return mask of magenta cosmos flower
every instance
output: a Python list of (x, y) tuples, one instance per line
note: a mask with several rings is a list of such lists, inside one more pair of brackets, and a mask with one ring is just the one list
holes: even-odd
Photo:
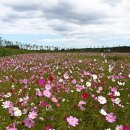
[(70, 116), (68, 118), (67, 116), (67, 121), (69, 124), (70, 125), (74, 127), (77, 125), (78, 125), (78, 119), (76, 117)]
[(48, 125), (46, 126), (45, 126), (44, 130), (50, 130), (52, 128), (50, 127), (52, 126)]
[(38, 83), (40, 86), (44, 85), (46, 81), (44, 79), (40, 79), (38, 82)]
[(130, 130), (130, 126), (123, 126), (123, 130)]
[(116, 120), (116, 116), (113, 115), (113, 113), (108, 113), (106, 116), (106, 120), (111, 123), (115, 122)]
[(48, 103), (44, 101), (40, 101), (40, 102), (39, 106), (41, 107), (45, 107), (49, 104)]

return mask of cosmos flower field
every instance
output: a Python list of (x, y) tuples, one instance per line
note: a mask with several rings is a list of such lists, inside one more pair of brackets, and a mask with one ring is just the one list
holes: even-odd
[(78, 53), (58, 53), (52, 54), (47, 53), (45, 54), (26, 54), (14, 56), (0, 58), (0, 130), (69, 130), (130, 130), (130, 54), (100, 54)]

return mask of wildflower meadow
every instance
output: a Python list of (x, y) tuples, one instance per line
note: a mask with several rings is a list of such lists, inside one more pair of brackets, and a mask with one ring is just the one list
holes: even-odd
[(24, 54), (13, 56), (4, 57), (0, 58), (0, 130), (69, 130), (130, 130), (130, 54), (108, 54), (80, 53), (49, 53), (41, 54), (35, 53), (37, 54)]

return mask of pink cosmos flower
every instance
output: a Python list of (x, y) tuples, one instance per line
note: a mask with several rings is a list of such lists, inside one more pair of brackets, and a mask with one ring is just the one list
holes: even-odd
[(6, 127), (6, 130), (17, 130), (17, 128)]
[(28, 80), (26, 79), (20, 79), (19, 82), (21, 84), (27, 84), (28, 82)]
[(89, 76), (93, 75), (89, 72), (84, 71), (84, 73), (83, 71), (84, 76)]
[(75, 80), (77, 79), (73, 79), (72, 82), (74, 84), (76, 84), (77, 81)]
[(111, 123), (115, 122), (116, 120), (116, 116), (113, 115), (113, 113), (108, 113), (106, 116), (106, 120)]
[(99, 88), (98, 86), (98, 90), (101, 91), (104, 89), (100, 86)]
[(4, 102), (3, 102), (2, 106), (4, 107), (2, 108), (6, 108), (5, 109), (13, 107), (13, 103), (10, 101), (6, 101)]
[(96, 96), (93, 94), (91, 94), (91, 97), (94, 98)]
[(76, 117), (70, 116), (68, 118), (67, 116), (67, 121), (69, 124), (70, 125), (74, 127), (77, 125), (78, 125), (78, 119)]
[(26, 101), (27, 101), (31, 98), (27, 95), (26, 96), (24, 99)]
[(17, 130), (15, 123), (12, 124), (6, 127), (6, 130)]
[(106, 104), (107, 101), (105, 97), (101, 96), (97, 96), (99, 97), (97, 99), (100, 104)]
[(86, 109), (82, 106), (86, 104), (86, 102), (81, 100), (78, 104), (78, 107), (83, 111)]
[(117, 125), (115, 129), (116, 130), (123, 130), (123, 126), (121, 125)]
[(57, 101), (56, 97), (52, 96), (51, 101), (55, 103), (58, 103), (58, 99)]
[(41, 91), (36, 91), (36, 95), (40, 97), (43, 96)]
[(76, 86), (76, 91), (79, 92), (80, 92), (84, 89), (83, 86), (79, 85)]
[(116, 87), (112, 87), (111, 90), (111, 92), (116, 92), (117, 90), (117, 88)]
[(81, 79), (80, 78), (80, 82), (83, 82), (85, 80)]
[(81, 100), (78, 104), (79, 107), (85, 104), (86, 104), (86, 102)]
[(4, 96), (4, 92), (1, 92), (0, 95), (1, 98), (5, 97)]
[(24, 108), (23, 110), (23, 114), (27, 114), (28, 111), (29, 110)]
[(44, 96), (50, 98), (51, 96), (51, 92), (47, 90), (44, 90), (43, 93)]
[(33, 111), (31, 113), (30, 111), (28, 117), (31, 119), (35, 119), (37, 116), (37, 112)]
[(26, 127), (31, 128), (34, 126), (34, 121), (28, 117), (23, 121), (23, 122)]
[(12, 115), (10, 116), (14, 116), (14, 114), (13, 107), (12, 107), (10, 108), (9, 109), (9, 113)]
[(50, 90), (52, 87), (52, 85), (50, 84), (46, 84), (45, 87), (46, 90)]

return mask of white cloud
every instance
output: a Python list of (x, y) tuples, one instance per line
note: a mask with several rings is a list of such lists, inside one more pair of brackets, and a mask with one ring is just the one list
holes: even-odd
[[(126, 38), (124, 37), (130, 38), (130, 1), (128, 0), (79, 0), (49, 0), (10, 0), (0, 1), (0, 34), (55, 34), (62, 35), (66, 39), (71, 37), (74, 40), (84, 44), (89, 41), (87, 39), (96, 38), (100, 39), (111, 38), (109, 39), (116, 38)], [(93, 41), (88, 43), (93, 44)]]

